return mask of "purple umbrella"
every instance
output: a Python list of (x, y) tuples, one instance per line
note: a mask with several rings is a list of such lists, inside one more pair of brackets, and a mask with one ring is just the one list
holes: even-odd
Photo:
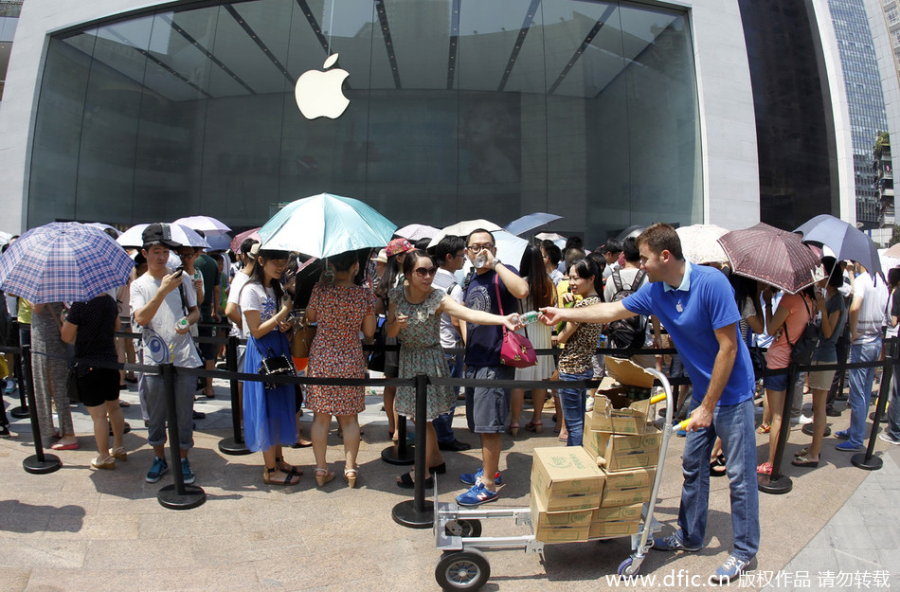
[(729, 232), (717, 240), (725, 251), (735, 273), (778, 287), (789, 293), (794, 294), (822, 278), (821, 274), (815, 274), (820, 264), (819, 258), (801, 239), (799, 235), (761, 223), (750, 228)]

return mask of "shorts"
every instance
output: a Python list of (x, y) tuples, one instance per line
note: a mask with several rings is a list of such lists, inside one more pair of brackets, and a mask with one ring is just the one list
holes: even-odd
[[(830, 390), (836, 371), (816, 371), (810, 370), (808, 377), (808, 381), (810, 389), (813, 389), (826, 391)], [(837, 363), (836, 361), (832, 362), (813, 361), (813, 366), (822, 365), (833, 365)]]
[[(786, 373), (770, 376), (766, 376), (764, 379), (764, 386), (767, 390), (778, 391), (786, 391), (787, 389), (789, 375)], [(771, 369), (775, 371), (779, 369)], [(785, 370), (784, 368), (779, 370)]]
[(90, 407), (100, 406), (109, 401), (115, 401), (119, 399), (119, 373), (118, 369), (102, 368), (92, 368), (86, 375), (77, 377), (78, 395), (85, 406)]
[[(204, 361), (215, 361), (218, 347), (218, 343), (207, 343), (201, 342), (197, 344)], [(198, 326), (198, 337), (213, 337), (215, 328), (210, 326)]]
[[(505, 432), (505, 422), (510, 410), (510, 389), (487, 386), (467, 387), (465, 388), (466, 404), (466, 418), (469, 429), (474, 433), (497, 433), (501, 434)], [(515, 368), (504, 366), (468, 366), (465, 370), (465, 379), (488, 380), (513, 380), (515, 376)]]

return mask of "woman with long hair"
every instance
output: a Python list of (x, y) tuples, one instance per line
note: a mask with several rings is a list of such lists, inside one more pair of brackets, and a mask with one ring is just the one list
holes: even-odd
[[(443, 377), (450, 374), (441, 346), (440, 335), (440, 316), (445, 312), (456, 318), (476, 324), (505, 325), (511, 330), (515, 329), (518, 320), (516, 314), (501, 316), (463, 307), (441, 289), (432, 288), (432, 283), (438, 268), (432, 256), (422, 250), (408, 252), (403, 265), (403, 271), (406, 282), (391, 290), (386, 334), (395, 337), (399, 335), (401, 343), (399, 355), (399, 378), (410, 378), (418, 374)], [(446, 466), (441, 455), (432, 421), (451, 408), (456, 396), (455, 390), (449, 386), (428, 385), (427, 389), (426, 426), (417, 429), (426, 429), (426, 460), (428, 472), (425, 482), (427, 487), (433, 486), (432, 472), (445, 473)], [(415, 420), (415, 389), (411, 387), (398, 387), (395, 402), (396, 412)], [(397, 477), (398, 486), (408, 488), (414, 487), (414, 475), (410, 472)]]
[[(356, 252), (346, 252), (326, 259), (327, 270), (321, 281), (313, 289), (306, 311), (307, 322), (318, 324), (317, 334), (312, 343), (307, 372), (309, 377), (365, 378), (365, 362), (359, 336), (361, 330), (367, 342), (371, 342), (375, 329), (375, 296), (368, 287), (357, 285), (355, 281), (360, 265)], [(315, 478), (319, 488), (334, 479), (334, 475), (328, 468), (326, 460), (327, 438), (332, 416), (336, 416), (342, 433), (345, 456), (344, 479), (350, 487), (355, 487), (358, 476), (357, 456), (360, 442), (358, 414), (365, 410), (365, 390), (363, 386), (338, 386), (310, 384), (307, 390), (307, 406), (314, 414), (311, 436), (316, 463)]]
[[(292, 306), (291, 298), (284, 293), (280, 280), (288, 263), (289, 255), (288, 251), (262, 250), (257, 253), (256, 264), (248, 281), (242, 288), (239, 296), (243, 325), (248, 335), (248, 340), (243, 371), (256, 374), (263, 359), (272, 356), (286, 355), (290, 360), (290, 349), (286, 333), (291, 327), (289, 316)], [(289, 446), (297, 441), (297, 428), (294, 417), (296, 411), (293, 385), (276, 385), (255, 381), (246, 381), (243, 392), (243, 410), (245, 442), (249, 451), (262, 451), (265, 467), (263, 477), (264, 483), (275, 485), (294, 485), (298, 483), (301, 470), (286, 463), (283, 458), (283, 446)]]
[[(556, 293), (555, 286), (545, 268), (541, 247), (529, 245), (525, 250), (520, 263), (520, 274), (528, 282), (529, 294), (525, 299), (519, 301), (520, 312), (536, 311), (542, 308), (556, 305)], [(537, 355), (537, 365), (526, 368), (515, 369), (515, 381), (529, 381), (548, 380), (556, 369), (553, 356)], [(536, 350), (551, 349), (552, 328), (541, 323), (534, 323), (517, 331), (528, 338)], [(543, 431), (542, 412), (547, 395), (547, 388), (532, 389), (533, 412), (531, 420), (526, 424), (525, 429), (539, 434)], [(525, 388), (516, 388), (511, 390), (510, 419), (509, 431), (514, 437), (519, 433), (519, 418), (524, 404)]]
[[(596, 350), (602, 326), (598, 324), (568, 322), (560, 334), (553, 338), (554, 343), (566, 345), (561, 354), (558, 363), (559, 381), (574, 381), (591, 380), (593, 376), (593, 356)], [(568, 276), (573, 295), (582, 297), (575, 305), (575, 308), (590, 306), (602, 302), (599, 294), (603, 288), (603, 278), (595, 262), (589, 258), (584, 258), (570, 265)], [(558, 393), (568, 433), (567, 446), (581, 446), (583, 441), (584, 418), (586, 411), (586, 387), (558, 388)]]

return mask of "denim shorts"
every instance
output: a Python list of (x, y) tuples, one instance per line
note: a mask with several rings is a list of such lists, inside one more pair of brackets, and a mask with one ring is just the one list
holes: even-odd
[[(489, 386), (465, 387), (466, 403), (466, 416), (469, 429), (474, 433), (505, 433), (505, 422), (510, 410), (510, 389)], [(513, 380), (515, 375), (515, 368), (504, 366), (468, 366), (465, 371), (465, 379), (488, 380)]]
[(766, 389), (774, 391), (786, 391), (788, 383), (788, 373), (787, 373), (777, 375), (769, 376), (764, 377), (764, 385)]

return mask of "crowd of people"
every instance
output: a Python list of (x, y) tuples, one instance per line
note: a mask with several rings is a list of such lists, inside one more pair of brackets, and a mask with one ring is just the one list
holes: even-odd
[[(732, 273), (726, 264), (702, 265), (685, 259), (675, 229), (659, 223), (624, 241), (611, 240), (588, 253), (576, 238), (562, 249), (552, 241), (535, 241), (518, 262), (499, 261), (494, 234), (487, 229), (418, 244), (397, 236), (382, 250), (343, 253), (320, 261), (266, 248), (249, 238), (231, 258), (222, 252), (208, 254), (173, 241), (168, 224), (156, 223), (144, 229), (142, 248), (131, 252), (136, 265), (128, 284), (85, 303), (38, 304), (6, 295), (7, 316), (18, 319), (19, 340), (42, 352), (66, 355), (66, 343), (74, 347), (75, 394), (91, 415), (98, 454), (90, 465), (107, 471), (128, 458), (119, 392), (135, 380), (154, 458), (145, 479), (157, 483), (169, 469), (164, 452), (167, 414), (163, 376), (117, 371), (114, 364), (137, 359), (145, 364), (174, 363), (181, 473), (186, 484), (196, 479), (188, 458), (193, 442), (195, 396), (215, 397), (212, 381), (176, 371), (180, 368), (214, 368), (222, 348), (193, 338), (216, 335), (215, 323), (230, 321), (230, 333), (247, 340), (239, 349), (239, 370), (253, 374), (271, 357), (293, 358), (297, 372), (315, 378), (361, 379), (376, 371), (388, 377), (466, 377), (480, 382), (464, 391), (466, 426), (480, 438), (481, 467), (459, 477), (470, 489), (456, 498), (461, 506), (476, 506), (497, 500), (503, 480), (500, 463), (504, 435), (519, 436), (526, 390), (493, 386), (494, 380), (585, 382), (604, 378), (604, 356), (626, 348), (633, 362), (675, 376), (688, 375), (692, 385), (679, 390), (677, 419), (690, 418), (685, 429), (684, 483), (677, 531), (654, 544), (660, 550), (698, 551), (704, 544), (710, 475), (730, 478), (735, 550), (714, 577), (723, 583), (737, 577), (754, 557), (760, 543), (756, 474), (771, 474), (788, 391), (800, 402), (805, 388), (812, 394), (812, 440), (791, 461), (798, 467), (816, 468), (822, 460), (827, 417), (835, 415), (842, 372), (816, 370), (799, 375), (795, 389), (789, 389), (787, 371), (756, 379), (759, 369), (784, 370), (790, 365), (792, 348), (810, 322), (818, 322), (813, 366), (878, 359), (882, 351), (883, 327), (896, 333), (900, 309), (900, 269), (890, 270), (889, 281), (857, 265), (823, 256), (824, 278), (794, 295)], [(320, 488), (336, 478), (327, 461), (327, 436), (335, 417), (344, 446), (343, 479), (351, 489), (359, 481), (360, 414), (366, 407), (364, 387), (311, 384), (304, 387), (249, 380), (241, 384), (240, 410), (246, 447), (262, 454), (264, 484), (287, 486), (299, 485), (303, 471), (285, 461), (284, 448), (312, 446), (315, 459), (314, 480)], [(396, 439), (398, 416), (424, 421), (427, 472), (398, 474), (397, 486), (410, 489), (419, 478), (432, 488), (434, 474), (448, 471), (443, 452), (467, 451), (471, 445), (457, 439), (452, 425), (459, 392), (450, 386), (428, 385), (425, 418), (417, 418), (413, 387), (385, 387), (383, 395), (389, 437)], [(69, 370), (60, 358), (34, 355), (34, 385), (43, 444), (57, 451), (79, 448), (70, 411)], [(583, 444), (585, 412), (592, 400), (583, 386), (531, 390), (532, 409), (523, 430), (542, 434), (545, 403), (554, 409), (554, 432), (570, 447)], [(861, 451), (874, 368), (849, 370), (850, 429), (836, 433), (836, 451)], [(501, 362), (501, 347), (507, 330), (521, 333), (539, 350), (559, 347), (558, 356), (541, 355), (533, 367), (515, 369)], [(300, 318), (317, 329), (305, 360), (293, 357), (291, 339)], [(900, 445), (900, 402), (895, 399), (882, 440)], [(758, 466), (755, 433), (769, 434), (768, 459)], [(765, 418), (757, 429), (754, 406), (760, 381), (764, 387)], [(304, 407), (313, 414), (309, 441), (302, 436), (298, 419)], [(635, 349), (673, 345), (675, 356), (642, 355)], [(522, 313), (539, 310), (541, 322), (524, 326)], [(124, 327), (140, 332), (139, 342), (114, 334)], [(368, 355), (362, 344), (400, 345)], [(5, 413), (0, 418), (0, 437), (9, 435)]]

